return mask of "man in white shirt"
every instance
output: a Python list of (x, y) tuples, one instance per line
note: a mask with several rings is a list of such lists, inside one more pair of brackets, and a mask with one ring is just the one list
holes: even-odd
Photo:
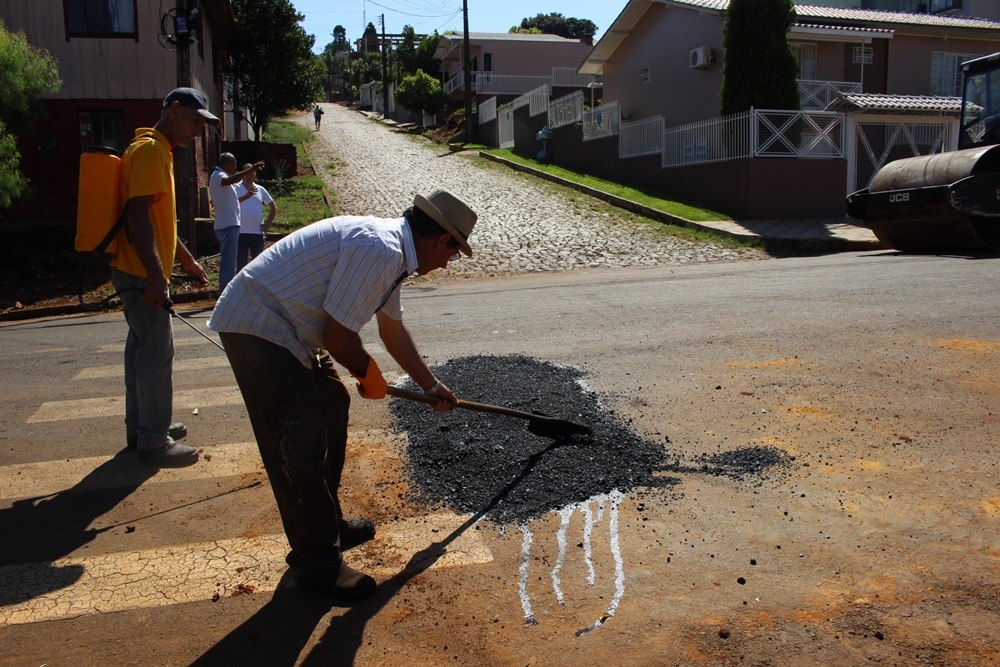
[[(220, 295), (236, 272), (238, 246), (240, 226), (240, 216), (239, 199), (234, 185), (240, 182), (245, 175), (245, 171), (236, 172), (237, 160), (232, 153), (221, 153), (217, 161), (217, 165), (209, 179), (209, 193), (215, 213), (213, 228), (220, 245), (219, 288)], [(258, 162), (249, 168), (255, 172), (261, 170), (265, 167), (263, 162)]]
[[(256, 174), (249, 163), (243, 165), (242, 169), (245, 175), (240, 183), (236, 185), (240, 211), (240, 223), (237, 256), (237, 271), (241, 270), (250, 261), (262, 252), (264, 245), (265, 233), (276, 216), (276, 206), (273, 199), (265, 187), (255, 182)], [(266, 221), (263, 213), (266, 206), (268, 210)]]
[(256, 439), (276, 499), (291, 550), (286, 559), (298, 583), (344, 600), (359, 600), (375, 593), (375, 580), (343, 563), (341, 552), (374, 537), (374, 525), (370, 520), (344, 519), (337, 498), (345, 458), (350, 395), (334, 368), (334, 360), (356, 377), (359, 395), (370, 400), (386, 397), (387, 384), (373, 357), (365, 350), (358, 332), (374, 315), (381, 340), (390, 355), (424, 392), (437, 397), (436, 410), (450, 410), (458, 399), (430, 370), (402, 321), (400, 284), (412, 272), (424, 275), (472, 251), (467, 241), (478, 216), (448, 192), (436, 191), (425, 198), (418, 194), (401, 218), (345, 216), (322, 220), (296, 231), (271, 246), (236, 275), (216, 305), (208, 326), (218, 331), (244, 399)]

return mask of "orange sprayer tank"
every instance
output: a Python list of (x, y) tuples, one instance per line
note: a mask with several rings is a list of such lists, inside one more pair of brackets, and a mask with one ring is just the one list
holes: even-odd
[[(121, 161), (115, 149), (103, 147), (90, 147), (81, 155), (76, 228), (74, 247), (77, 251), (88, 252), (96, 250), (117, 221), (121, 211), (120, 194)], [(104, 252), (110, 252), (114, 250), (117, 241), (112, 240)]]

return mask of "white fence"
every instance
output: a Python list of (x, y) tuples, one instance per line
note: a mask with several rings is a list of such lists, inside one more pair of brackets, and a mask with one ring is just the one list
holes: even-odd
[(627, 158), (661, 153), (664, 139), (664, 119), (662, 115), (655, 116), (635, 121), (623, 121), (620, 126), (619, 141), (619, 158)]
[(497, 112), (496, 97), (492, 97), (478, 105), (478, 112), (479, 124), (484, 124), (497, 118)]
[(549, 108), (549, 103), (551, 95), (551, 87), (547, 84), (535, 89), (526, 94), (529, 102), (529, 115), (533, 117), (543, 113), (547, 113)]
[(584, 100), (584, 95), (582, 91), (577, 91), (552, 101), (549, 105), (549, 124), (551, 128), (555, 128), (564, 126), (581, 121), (582, 119)]
[(576, 68), (552, 67), (552, 87), (573, 87), (584, 88), (592, 82), (601, 83), (602, 79), (601, 75), (578, 74)]
[(843, 114), (833, 112), (766, 110), (753, 109), (739, 114), (667, 129), (664, 133), (662, 167), (696, 164), (703, 164), (756, 157), (831, 158), (844, 158), (845, 125)]
[(582, 120), (583, 140), (587, 141), (617, 135), (620, 127), (620, 109), (618, 101), (605, 104), (589, 109), (585, 109), (582, 113)]
[[(586, 87), (589, 83), (602, 81), (600, 76), (576, 74), (576, 68), (552, 68), (552, 75), (508, 75), (489, 72), (472, 72), (472, 89), (475, 94), (517, 95), (534, 90), (544, 85), (552, 87)], [(441, 88), (447, 97), (464, 89), (464, 73), (459, 72), (446, 81)]]

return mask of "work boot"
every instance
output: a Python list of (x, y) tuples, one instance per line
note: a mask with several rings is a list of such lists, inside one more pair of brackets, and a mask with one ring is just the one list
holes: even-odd
[[(168, 428), (168, 436), (173, 440), (180, 440), (186, 437), (188, 431), (185, 424), (179, 422), (177, 423), (172, 423)], [(138, 440), (138, 436), (134, 435), (127, 435), (127, 448), (131, 450), (137, 449)]]
[(375, 537), (375, 523), (369, 519), (356, 518), (352, 519), (341, 519), (339, 525), (340, 547), (341, 551), (345, 551), (371, 540)]
[(311, 573), (298, 573), (294, 575), (297, 584), (306, 588), (324, 593), (338, 599), (348, 601), (355, 601), (367, 598), (374, 594), (377, 586), (373, 578), (352, 568), (342, 561), (337, 572), (326, 571)]
[(198, 459), (199, 453), (196, 448), (176, 442), (168, 437), (166, 444), (156, 448), (138, 450), (138, 461), (145, 463), (150, 463), (162, 467), (182, 467), (194, 464)]

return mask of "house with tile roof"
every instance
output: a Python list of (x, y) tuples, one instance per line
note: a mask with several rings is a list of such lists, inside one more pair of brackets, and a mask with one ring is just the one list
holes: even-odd
[[(494, 96), (504, 100), (512, 98), (544, 85), (559, 90), (585, 86), (595, 77), (579, 74), (577, 70), (593, 46), (588, 40), (570, 39), (551, 34), (487, 33), (469, 31), (469, 57), (472, 75), (472, 94), (479, 100)], [(448, 33), (440, 37), (434, 56), (440, 62), (443, 89), (452, 108), (459, 106), (465, 101), (464, 62), (464, 33)]]
[[(619, 146), (631, 145), (625, 130), (660, 117), (665, 137), (660, 147), (663, 170), (650, 177), (648, 164), (636, 170), (620, 159), (612, 171), (619, 174), (636, 173), (647, 185), (741, 215), (763, 217), (844, 215), (844, 195), (865, 186), (876, 171), (890, 159), (955, 148), (957, 140), (958, 99), (961, 94), (960, 62), (1000, 50), (1000, 22), (966, 16), (796, 4), (797, 20), (788, 33), (788, 43), (798, 59), (801, 110), (764, 115), (757, 109), (747, 121), (746, 135), (758, 143), (745, 149), (719, 148), (739, 132), (732, 128), (711, 133), (700, 126), (716, 123), (726, 55), (721, 45), (729, 0), (630, 0), (578, 69), (581, 73), (602, 76), (604, 102), (617, 105), (603, 114), (618, 113), (622, 129), (616, 133)], [(647, 148), (624, 153), (649, 161)], [(604, 147), (594, 164), (605, 164), (611, 151)], [(567, 155), (553, 139), (555, 162)]]

